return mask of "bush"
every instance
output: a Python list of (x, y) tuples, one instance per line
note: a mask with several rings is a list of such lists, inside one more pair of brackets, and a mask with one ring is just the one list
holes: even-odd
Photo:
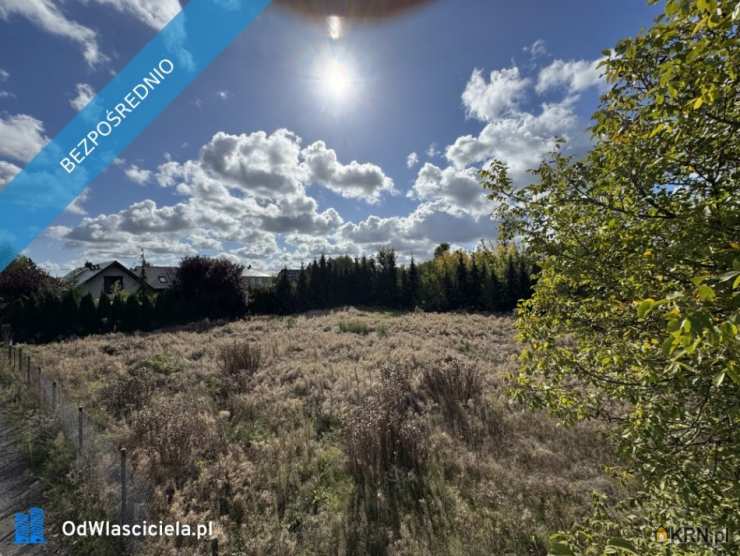
[(349, 545), (357, 553), (384, 553), (392, 536), (397, 535), (404, 509), (414, 508), (428, 493), (425, 478), (429, 456), (428, 430), (421, 412), (421, 405), (410, 384), (408, 370), (402, 366), (388, 365), (381, 370), (381, 382), (362, 402), (348, 418), (344, 438), (350, 473), (356, 486), (352, 509)]
[(150, 403), (133, 416), (132, 430), (140, 447), (137, 456), (146, 458), (146, 468), (156, 482), (166, 484), (171, 481), (180, 486), (196, 473), (198, 460), (211, 454), (215, 448), (217, 440), (215, 424), (202, 412), (197, 409), (203, 401), (180, 394), (174, 396), (163, 394), (152, 399)]
[(359, 321), (340, 321), (339, 326), (339, 331), (343, 333), (352, 333), (362, 335), (364, 336), (369, 334), (373, 331), (366, 323)]
[(245, 374), (250, 377), (258, 371), (262, 363), (262, 351), (260, 347), (247, 342), (241, 343), (236, 343), (222, 348), (219, 354), (219, 359), (223, 373), (230, 376), (240, 376)]
[(483, 380), (480, 371), (476, 367), (464, 364), (459, 359), (449, 358), (444, 361), (442, 366), (425, 369), (422, 375), (421, 390), (425, 393), (438, 405), (447, 421), (453, 428), (465, 434), (469, 430), (468, 415), (469, 411), (479, 408), (482, 404)]

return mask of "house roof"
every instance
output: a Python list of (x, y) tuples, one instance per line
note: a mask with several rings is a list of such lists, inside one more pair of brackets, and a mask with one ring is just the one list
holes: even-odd
[(87, 264), (70, 272), (62, 279), (74, 287), (79, 287), (86, 283), (102, 272), (114, 266), (138, 280), (138, 277), (122, 264), (115, 260), (94, 264)]
[[(161, 290), (170, 288), (173, 284), (177, 273), (177, 267), (161, 266), (153, 266), (147, 265), (145, 268), (145, 278), (148, 285), (155, 290)], [(139, 278), (141, 275), (141, 266), (138, 266), (133, 269), (133, 273)]]

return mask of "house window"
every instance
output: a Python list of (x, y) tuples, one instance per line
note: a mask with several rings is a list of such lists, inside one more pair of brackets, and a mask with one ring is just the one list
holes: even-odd
[(117, 292), (123, 290), (123, 277), (119, 276), (105, 276), (104, 279), (104, 292), (109, 295)]

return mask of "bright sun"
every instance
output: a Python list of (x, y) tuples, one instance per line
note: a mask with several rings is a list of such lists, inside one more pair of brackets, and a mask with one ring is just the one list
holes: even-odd
[(320, 86), (323, 94), (335, 102), (342, 102), (346, 101), (352, 92), (354, 81), (354, 77), (352, 69), (350, 65), (335, 58), (328, 58), (321, 63), (318, 77)]

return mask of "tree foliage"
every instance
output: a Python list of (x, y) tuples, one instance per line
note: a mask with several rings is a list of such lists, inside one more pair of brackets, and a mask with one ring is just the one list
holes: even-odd
[[(664, 14), (642, 35), (621, 41), (602, 64), (610, 86), (595, 116), (594, 148), (580, 161), (557, 152), (534, 172), (534, 184), (515, 190), (503, 163), (495, 162), (482, 174), (509, 237), (520, 236), (542, 268), (533, 298), (520, 306), (518, 326), (525, 345), (518, 377), (518, 394), (569, 419), (605, 418), (616, 424), (615, 436), (643, 493), (635, 501), (653, 525), (728, 527), (735, 547), (740, 523), (740, 385), (738, 319), (740, 284), (740, 202), (738, 161), (740, 157), (740, 55), (737, 32), (740, 9), (730, 0), (667, 0)], [(642, 543), (639, 553), (655, 553), (656, 546), (636, 535), (631, 542)], [(570, 538), (569, 550), (585, 546)], [(609, 544), (593, 537), (588, 542)]]

